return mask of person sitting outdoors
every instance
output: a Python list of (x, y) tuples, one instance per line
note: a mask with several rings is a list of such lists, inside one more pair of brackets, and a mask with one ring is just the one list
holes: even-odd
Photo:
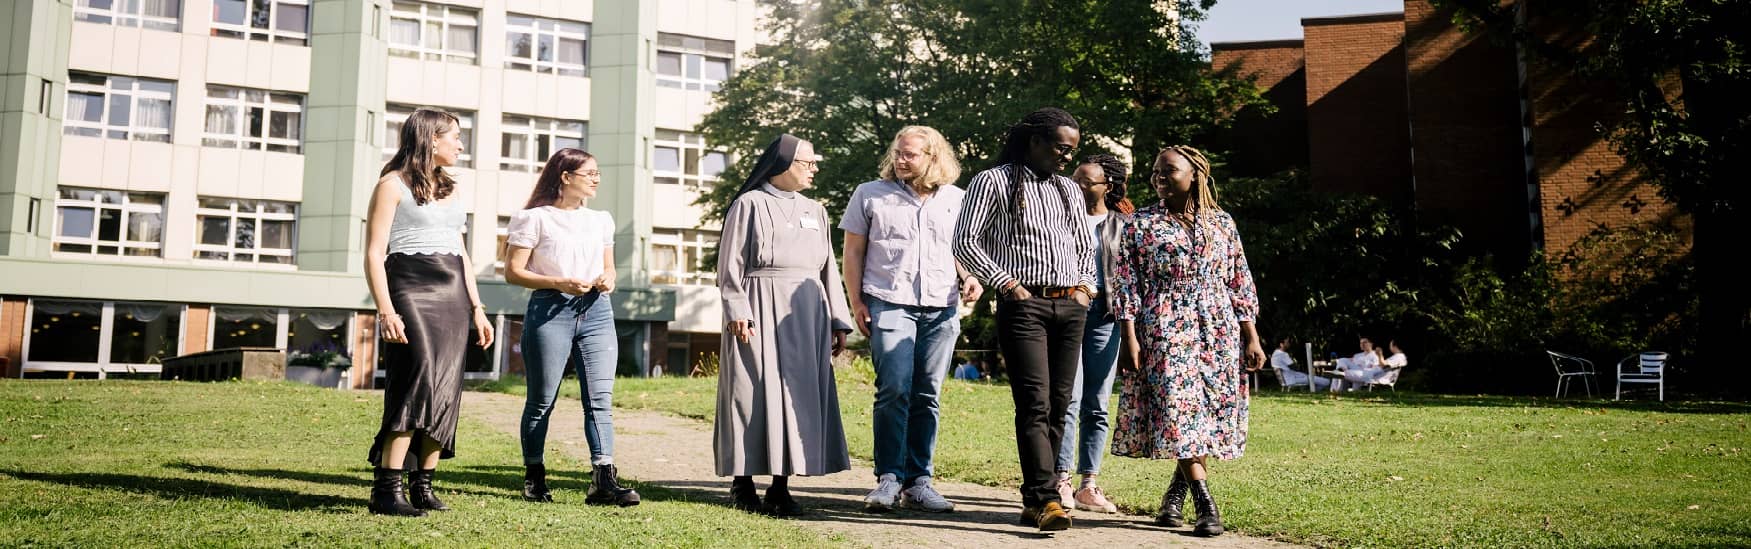
[[(1289, 338), (1280, 338), (1270, 360), (1271, 365), (1276, 371), (1284, 389), (1308, 385), (1310, 377), (1304, 368), (1298, 368), (1297, 363), (1290, 352), (1291, 342)], [(1317, 389), (1327, 389), (1332, 381), (1328, 378), (1320, 377), (1313, 377), (1312, 382)]]
[(1375, 365), (1361, 368), (1344, 369), (1343, 378), (1335, 380), (1332, 386), (1332, 391), (1343, 390), (1355, 390), (1375, 383), (1386, 382), (1390, 377), (1395, 378), (1395, 371), (1408, 365), (1408, 359), (1395, 340), (1389, 340), (1389, 349), (1392, 354)]
[(979, 366), (975, 360), (968, 360), (963, 362), (956, 369), (954, 375), (955, 379), (968, 380), (978, 380), (982, 379), (983, 375)]

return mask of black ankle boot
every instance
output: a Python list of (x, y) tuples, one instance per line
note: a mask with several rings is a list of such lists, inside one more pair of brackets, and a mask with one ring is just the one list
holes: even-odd
[(436, 511), (447, 511), (451, 509), (437, 498), (432, 486), (435, 470), (417, 469), (409, 472), (409, 495), (410, 503), (417, 509)]
[(751, 476), (738, 476), (733, 478), (731, 486), (732, 504), (736, 509), (747, 512), (757, 512), (761, 510), (762, 503), (758, 495), (756, 487)]
[(763, 506), (764, 512), (773, 516), (784, 517), (797, 516), (802, 513), (800, 505), (788, 491), (787, 477), (775, 476), (772, 485), (768, 488)]
[(523, 490), (523, 498), (527, 501), (545, 503), (551, 503), (553, 499), (546, 482), (546, 474), (544, 464), (526, 464), (525, 482)]
[(413, 506), (406, 497), (401, 470), (378, 467), (374, 469), (374, 480), (368, 508), (372, 514), (418, 517), (425, 516), (425, 512)]
[(1156, 524), (1169, 527), (1179, 527), (1184, 525), (1183, 507), (1189, 488), (1182, 472), (1176, 470), (1169, 487), (1163, 495), (1160, 510), (1155, 519)]
[(1192, 500), (1199, 515), (1192, 532), (1195, 535), (1207, 537), (1221, 535), (1225, 530), (1219, 512), (1204, 480), (1188, 480)]
[(611, 504), (623, 507), (638, 505), (640, 501), (640, 497), (636, 491), (622, 486), (618, 483), (617, 471), (614, 465), (598, 465), (593, 467), (593, 481), (591, 489), (586, 496), (586, 503), (602, 505)]

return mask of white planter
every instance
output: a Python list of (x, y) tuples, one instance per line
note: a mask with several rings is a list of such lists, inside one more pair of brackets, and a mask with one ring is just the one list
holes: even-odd
[(286, 380), (299, 382), (327, 388), (341, 388), (349, 373), (348, 369), (326, 368), (321, 368), (306, 366), (286, 366)]

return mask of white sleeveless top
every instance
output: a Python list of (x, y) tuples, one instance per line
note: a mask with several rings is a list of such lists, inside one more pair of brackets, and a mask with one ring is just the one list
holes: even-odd
[(437, 254), (464, 255), (461, 230), (466, 222), (466, 213), (453, 197), (443, 204), (435, 201), (422, 205), (417, 204), (414, 195), (397, 173), (391, 178), (401, 190), (401, 198), (397, 206), (390, 229), (387, 250), (391, 254), (426, 255)]
[(540, 275), (580, 279), (588, 284), (605, 272), (604, 257), (614, 245), (615, 228), (614, 221), (608, 212), (580, 207), (570, 210), (546, 206), (517, 211), (507, 227), (507, 245), (533, 250), (527, 266), (530, 271)]

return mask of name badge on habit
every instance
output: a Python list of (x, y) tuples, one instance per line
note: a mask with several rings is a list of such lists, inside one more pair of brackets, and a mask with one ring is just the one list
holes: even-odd
[(819, 225), (816, 219), (812, 217), (803, 217), (798, 220), (802, 229), (819, 230)]

